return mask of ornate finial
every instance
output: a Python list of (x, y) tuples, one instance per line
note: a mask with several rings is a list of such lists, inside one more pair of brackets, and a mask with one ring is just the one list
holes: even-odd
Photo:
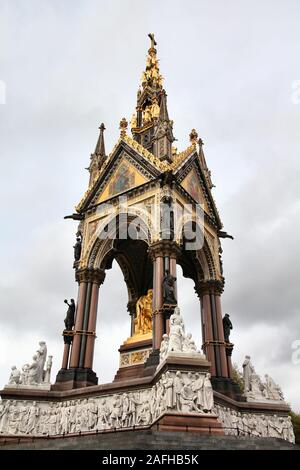
[(151, 41), (151, 46), (148, 51), (148, 54), (146, 62), (146, 68), (143, 72), (141, 78), (142, 88), (149, 86), (155, 89), (156, 88), (162, 88), (163, 78), (159, 71), (159, 65), (158, 60), (156, 56), (157, 50), (156, 52), (155, 45), (157, 44), (154, 38), (154, 33), (149, 33), (148, 35)]
[(151, 42), (151, 48), (154, 49), (157, 44), (157, 42), (156, 42), (154, 37), (154, 33), (149, 33), (148, 36), (150, 38)]
[(195, 146), (196, 146), (198, 137), (198, 134), (195, 129), (192, 129), (192, 130), (189, 136), (191, 144)]
[(120, 131), (120, 136), (123, 137), (126, 135), (127, 127), (128, 127), (128, 123), (126, 119), (127, 118), (122, 118), (122, 121), (121, 119), (119, 127)]

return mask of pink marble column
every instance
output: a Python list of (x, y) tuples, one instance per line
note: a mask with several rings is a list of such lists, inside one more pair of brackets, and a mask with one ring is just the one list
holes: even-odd
[(216, 309), (217, 318), (218, 332), (218, 341), (220, 342), (219, 347), (220, 358), (221, 366), (221, 371), (222, 377), (227, 377), (229, 376), (228, 371), (228, 366), (227, 364), (228, 360), (226, 356), (225, 342), (224, 337), (224, 332), (222, 318), (221, 299), (220, 295), (215, 295)]
[(99, 284), (93, 282), (92, 289), (91, 297), (90, 312), (88, 326), (88, 333), (86, 347), (84, 366), (86, 368), (92, 368), (93, 364), (94, 346), (96, 334), (96, 328), (97, 312), (98, 304)]
[(70, 364), (70, 368), (74, 368), (78, 367), (79, 363), (79, 358), (81, 338), (81, 333), (83, 326), (83, 322), (85, 302), (86, 292), (87, 286), (87, 282), (81, 282), (79, 286), (78, 297), (76, 316), (74, 331), (74, 335), (71, 353)]
[(202, 296), (203, 312), (204, 330), (203, 334), (204, 338), (204, 351), (208, 359), (211, 363), (211, 375), (216, 377), (216, 362), (214, 346), (213, 341), (213, 331), (211, 315), (210, 294), (206, 293)]
[(227, 355), (227, 361), (228, 373), (228, 377), (232, 379), (233, 377), (232, 363), (231, 359), (231, 355)]
[(153, 343), (153, 349), (159, 349), (161, 344), (163, 333), (164, 335), (164, 320), (162, 312), (158, 311), (161, 309), (163, 302), (162, 281), (163, 279), (163, 256), (159, 256), (155, 258), (155, 278), (153, 283), (155, 292), (155, 302), (154, 307), (155, 323)]
[(70, 348), (70, 344), (66, 343), (64, 344), (64, 348), (62, 364), (61, 368), (63, 369), (67, 369), (68, 367), (69, 354)]
[[(176, 258), (171, 257), (170, 260), (170, 274), (176, 278), (177, 280), (177, 269)], [(178, 303), (178, 293), (177, 286), (177, 282), (176, 280), (175, 287), (175, 297)]]

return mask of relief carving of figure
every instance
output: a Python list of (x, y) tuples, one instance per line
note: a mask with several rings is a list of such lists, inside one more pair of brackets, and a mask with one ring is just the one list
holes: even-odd
[(34, 434), (35, 428), (36, 430), (37, 419), (39, 415), (39, 409), (37, 406), (35, 400), (29, 408), (28, 415), (28, 421), (26, 430), (26, 434)]
[(204, 411), (211, 411), (213, 407), (213, 391), (210, 379), (210, 375), (211, 374), (207, 373), (204, 380), (203, 389), (203, 407)]

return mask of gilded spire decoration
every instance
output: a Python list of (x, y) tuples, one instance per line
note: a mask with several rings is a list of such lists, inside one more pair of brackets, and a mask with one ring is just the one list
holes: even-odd
[(151, 41), (151, 45), (148, 51), (148, 55), (146, 61), (146, 68), (141, 77), (142, 87), (144, 90), (146, 87), (157, 88), (162, 88), (163, 78), (159, 70), (159, 63), (157, 57), (157, 51), (155, 47), (157, 44), (154, 38), (154, 33), (149, 33), (148, 35)]
[(120, 136), (123, 137), (125, 136), (127, 131), (128, 123), (126, 119), (126, 118), (123, 117), (121, 121), (120, 122), (119, 128), (120, 130)]
[(198, 134), (195, 129), (192, 129), (192, 130), (189, 136), (191, 144), (196, 147), (198, 140)]

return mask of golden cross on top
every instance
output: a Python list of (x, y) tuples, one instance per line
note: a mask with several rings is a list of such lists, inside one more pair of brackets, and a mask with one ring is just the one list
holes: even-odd
[(148, 36), (150, 38), (151, 42), (151, 48), (155, 48), (153, 47), (157, 45), (157, 44), (154, 37), (154, 33), (149, 33)]

